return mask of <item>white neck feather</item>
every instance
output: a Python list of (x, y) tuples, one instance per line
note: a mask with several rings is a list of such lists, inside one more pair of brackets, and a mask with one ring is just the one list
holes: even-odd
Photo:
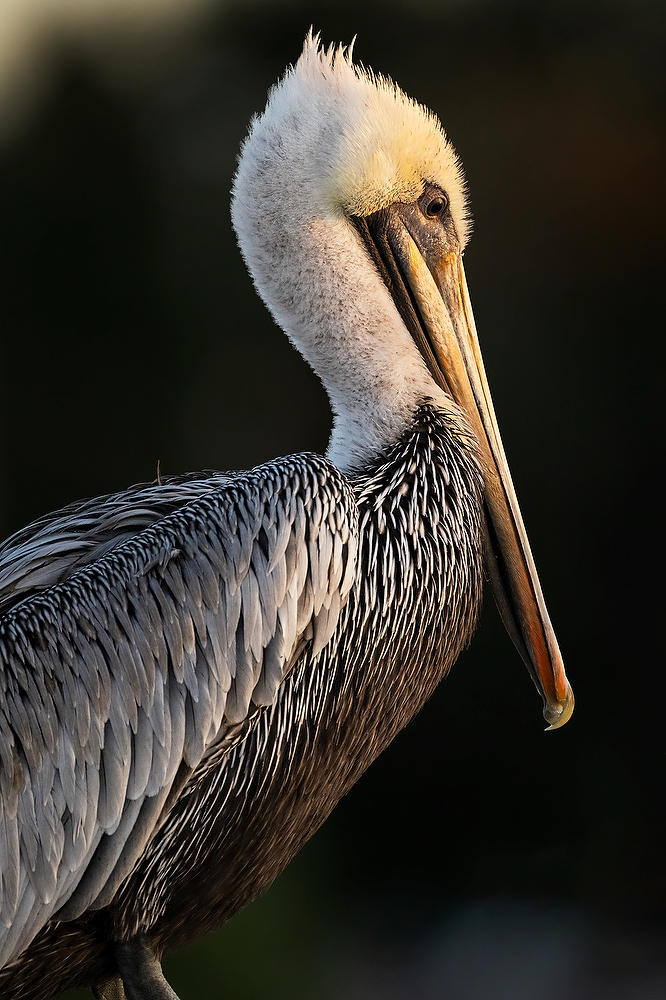
[[(320, 378), (328, 394), (335, 419), (327, 455), (340, 468), (349, 471), (363, 467), (396, 441), (410, 424), (416, 409), (425, 400), (440, 396), (388, 292), (350, 223), (343, 218), (307, 222), (270, 243), (263, 253), (260, 246), (249, 247), (246, 239), (241, 243), (258, 290), (276, 320)], [(264, 236), (269, 226), (264, 215)]]

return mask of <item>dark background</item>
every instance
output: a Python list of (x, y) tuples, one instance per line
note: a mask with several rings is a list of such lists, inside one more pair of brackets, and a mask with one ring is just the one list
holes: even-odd
[(230, 230), (228, 201), (237, 150), (252, 112), (262, 109), (267, 88), (297, 54), (312, 21), (327, 41), (357, 38), (356, 57), (387, 74), (440, 114), (466, 166), (476, 226), (465, 264), (498, 414), (544, 589), (577, 698), (575, 717), (561, 732), (543, 734), (538, 698), (488, 599), (476, 641), (420, 716), (362, 780), (268, 895), (219, 932), (166, 962), (167, 974), (184, 1000), (197, 997), (428, 1000), (654, 999), (666, 995), (664, 938), (663, 609), (660, 592), (661, 507), (664, 302), (664, 29), (662, 5), (637, 2), (385, 2), (377, 3), (214, 3), (195, 5), (178, 16), (87, 20), (36, 32), (17, 72), (5, 77), (0, 142), (0, 210), (2, 297), (2, 446), (0, 512), (2, 535), (71, 500), (154, 478), (158, 458), (163, 473), (246, 467), (280, 453), (326, 447), (329, 419), (325, 394), (255, 297)]

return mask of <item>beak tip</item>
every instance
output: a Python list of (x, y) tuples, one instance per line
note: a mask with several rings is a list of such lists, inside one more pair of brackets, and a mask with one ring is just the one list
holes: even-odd
[(554, 703), (546, 704), (543, 714), (545, 719), (549, 724), (544, 731), (549, 731), (558, 729), (564, 726), (571, 717), (574, 709), (575, 700), (571, 686), (567, 683), (567, 688), (564, 699)]

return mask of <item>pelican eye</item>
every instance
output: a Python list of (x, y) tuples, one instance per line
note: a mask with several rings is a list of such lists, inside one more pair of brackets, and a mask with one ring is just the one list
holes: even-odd
[(423, 193), (418, 200), (418, 205), (421, 212), (427, 219), (442, 219), (446, 213), (449, 206), (449, 200), (446, 194), (438, 187), (431, 184), (427, 184)]
[(438, 195), (428, 201), (423, 210), (425, 215), (429, 218), (441, 217), (444, 213), (448, 204), (448, 200), (444, 194)]

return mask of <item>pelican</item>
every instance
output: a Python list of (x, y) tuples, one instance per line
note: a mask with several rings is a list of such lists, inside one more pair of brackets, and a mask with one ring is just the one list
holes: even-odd
[(90, 985), (99, 1000), (174, 1000), (160, 964), (164, 954), (220, 924), (269, 885), (369, 765), (422, 706), (472, 637), (480, 605), (485, 564), (503, 620), (541, 696), (549, 729), (565, 724), (574, 704), (515, 496), (485, 376), (461, 259), (469, 230), (462, 166), (436, 117), (393, 84), (354, 63), (349, 48), (326, 48), (310, 33), (298, 61), (272, 90), (242, 147), (232, 193), (232, 219), (239, 245), (260, 297), (327, 389), (334, 420), (327, 455), (295, 454), (232, 476), (201, 473), (84, 501), (44, 517), (5, 541), (0, 559), (0, 996), (46, 1000), (67, 986)]

